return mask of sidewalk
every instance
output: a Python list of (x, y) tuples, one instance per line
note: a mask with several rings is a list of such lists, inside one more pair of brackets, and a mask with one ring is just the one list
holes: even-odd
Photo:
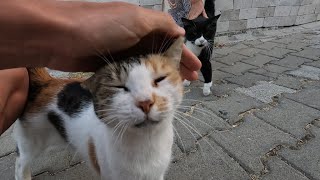
[[(230, 43), (221, 44), (223, 37), (218, 38), (220, 48), (214, 49), (213, 72), (214, 83), (212, 96), (202, 97), (201, 82), (193, 82), (191, 87), (185, 88), (185, 100), (182, 104), (189, 107), (181, 109), (186, 115), (180, 118), (191, 125), (175, 121), (176, 128), (180, 136), (176, 136), (173, 161), (166, 179), (171, 180), (235, 180), (254, 179), (277, 180), (300, 180), (315, 179), (320, 180), (320, 54), (320, 22), (297, 27), (264, 31), (250, 35), (236, 35), (228, 39)], [(33, 166), (34, 180), (83, 180), (94, 179), (86, 165), (71, 149), (63, 149), (57, 153), (51, 152), (41, 157)], [(0, 180), (14, 180), (15, 145), (10, 135), (11, 130), (0, 137)]]

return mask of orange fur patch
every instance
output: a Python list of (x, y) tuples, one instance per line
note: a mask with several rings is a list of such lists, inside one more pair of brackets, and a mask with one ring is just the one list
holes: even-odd
[(100, 175), (100, 167), (98, 162), (97, 159), (96, 153), (95, 146), (91, 137), (90, 137), (88, 141), (88, 154), (91, 162), (94, 168), (99, 175)]
[(153, 95), (152, 94), (155, 103), (154, 106), (155, 104), (159, 112), (160, 111), (164, 111), (168, 110), (167, 102), (167, 98), (159, 96), (157, 96), (154, 92)]

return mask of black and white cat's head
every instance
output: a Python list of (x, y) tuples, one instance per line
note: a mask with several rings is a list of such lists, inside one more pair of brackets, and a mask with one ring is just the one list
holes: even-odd
[(217, 16), (206, 18), (202, 16), (197, 17), (196, 19), (190, 20), (183, 18), (182, 19), (183, 24), (186, 32), (186, 40), (199, 47), (203, 47), (208, 45), (214, 37), (216, 32), (217, 22), (217, 21), (220, 16), (221, 15), (217, 15)]

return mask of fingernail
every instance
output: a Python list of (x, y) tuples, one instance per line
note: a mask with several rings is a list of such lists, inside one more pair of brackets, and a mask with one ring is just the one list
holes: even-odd
[(180, 34), (181, 33), (183, 35), (185, 35), (185, 29), (179, 26), (178, 30)]

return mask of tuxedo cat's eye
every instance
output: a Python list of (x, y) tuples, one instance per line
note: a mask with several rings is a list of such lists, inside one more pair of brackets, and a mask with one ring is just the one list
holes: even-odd
[(160, 82), (164, 80), (166, 77), (167, 76), (162, 76), (154, 80), (154, 84), (156, 85)]
[(120, 89), (124, 89), (123, 90), (128, 92), (130, 90), (125, 86), (113, 86)]

